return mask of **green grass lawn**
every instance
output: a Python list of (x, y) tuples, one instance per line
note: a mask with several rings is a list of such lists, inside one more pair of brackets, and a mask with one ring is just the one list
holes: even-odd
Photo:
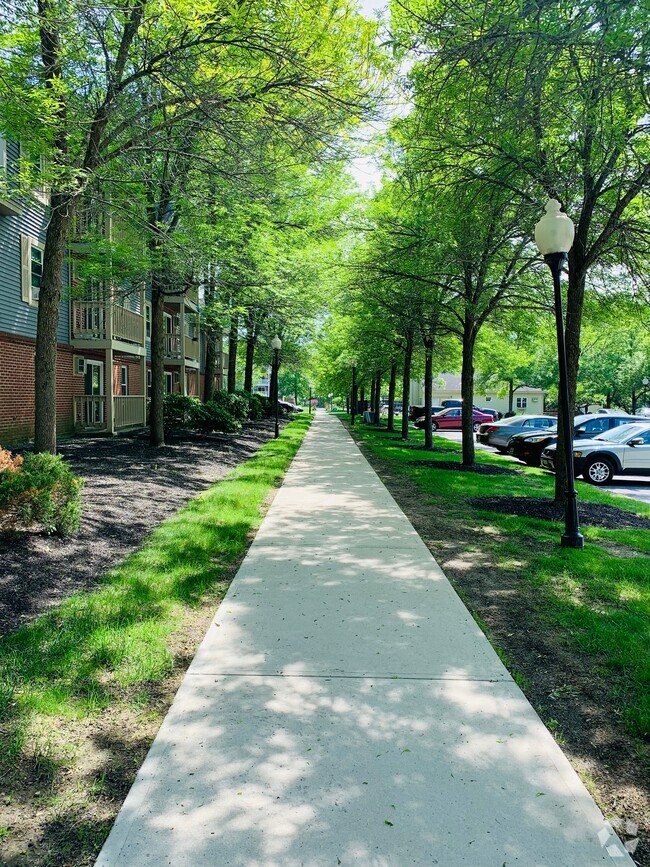
[(92, 726), (92, 719), (127, 708), (145, 714), (151, 697), (176, 668), (179, 638), (201, 608), (208, 617), (225, 593), (232, 574), (261, 518), (271, 490), (279, 484), (312, 419), (304, 413), (283, 428), (280, 438), (266, 443), (255, 455), (154, 530), (141, 549), (103, 577), (97, 590), (75, 595), (0, 642), (0, 789), (12, 793), (12, 785), (36, 788), (40, 769), (46, 768), (50, 807), (65, 789), (65, 775), (75, 761), (75, 735), (66, 740), (66, 727)]
[[(563, 527), (559, 523), (514, 516), (472, 507), (467, 501), (476, 497), (498, 496), (553, 497), (555, 479), (540, 469), (524, 468), (520, 476), (489, 476), (416, 465), (423, 461), (461, 461), (460, 445), (436, 436), (433, 444), (451, 449), (456, 453), (428, 452), (405, 447), (401, 442), (366, 425), (357, 425), (355, 434), (376, 456), (390, 463), (391, 470), (411, 478), (426, 501), (451, 518), (460, 520), (470, 529), (473, 549), (486, 551), (497, 568), (517, 571), (538, 595), (550, 628), (559, 629), (569, 645), (596, 657), (611, 686), (613, 706), (633, 736), (650, 739), (650, 558), (650, 530), (610, 529), (582, 526), (586, 542), (584, 551), (561, 549), (559, 542)], [(579, 484), (579, 500), (608, 505), (650, 518), (649, 505), (612, 495), (585, 484)], [(477, 451), (477, 462), (518, 468), (517, 464), (506, 462), (492, 453)], [(413, 432), (411, 442), (423, 442), (423, 432)]]

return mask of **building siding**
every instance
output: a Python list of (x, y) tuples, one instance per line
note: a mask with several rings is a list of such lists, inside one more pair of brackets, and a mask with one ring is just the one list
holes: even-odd
[[(20, 235), (25, 234), (44, 244), (47, 225), (47, 209), (37, 202), (28, 202), (22, 199), (23, 213), (17, 216), (0, 214), (0, 331), (18, 336), (36, 338), (37, 308), (22, 301), (21, 282), (21, 256)], [(64, 297), (60, 311), (57, 338), (61, 343), (69, 343), (69, 311), (67, 287), (64, 285)], [(18, 145), (10, 140), (7, 144), (7, 170), (9, 175), (15, 173), (19, 154)], [(66, 266), (63, 284), (67, 284), (68, 275)]]

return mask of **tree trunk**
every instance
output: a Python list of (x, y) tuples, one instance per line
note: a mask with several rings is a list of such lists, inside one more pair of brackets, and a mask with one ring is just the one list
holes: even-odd
[(374, 409), (375, 415), (375, 423), (378, 427), (380, 425), (381, 399), (382, 377), (382, 370), (377, 370), (376, 384), (375, 405)]
[(461, 388), (462, 408), (462, 465), (467, 466), (473, 466), (475, 461), (475, 450), (473, 426), (473, 397), (474, 373), (473, 360), (476, 331), (472, 324), (466, 323), (464, 328), (462, 354)]
[(376, 382), (375, 377), (371, 377), (371, 382), (370, 407), (370, 411), (374, 413), (375, 408), (376, 388)]
[(360, 396), (361, 416), (362, 422), (364, 419), (364, 415), (366, 407), (365, 404), (365, 386), (362, 384), (360, 388)]
[(394, 407), (396, 388), (397, 366), (397, 362), (391, 359), (389, 390), (388, 399), (389, 404), (388, 407), (387, 428), (389, 432), (394, 432)]
[(424, 382), (424, 403), (425, 431), (425, 449), (432, 449), (433, 445), (432, 410), (432, 367), (433, 345), (431, 340), (428, 339), (424, 341), (425, 353)]
[(406, 334), (406, 346), (404, 352), (404, 362), (402, 382), (402, 410), (401, 439), (405, 441), (408, 440), (409, 423), (408, 418), (410, 391), (411, 366), (413, 350), (413, 339), (412, 334)]
[(164, 293), (165, 278), (159, 272), (152, 275), (151, 365), (152, 380), (151, 386), (150, 421), (150, 446), (157, 447), (164, 445), (164, 423), (163, 408), (164, 386)]
[(244, 379), (244, 391), (251, 393), (253, 381), (254, 358), (257, 340), (257, 335), (253, 329), (247, 333), (246, 344), (246, 355)]
[(234, 316), (232, 320), (229, 335), (229, 355), (227, 381), (227, 392), (233, 394), (236, 390), (236, 371), (237, 357), (238, 335), (238, 317)]
[(632, 389), (631, 398), (632, 399), (631, 414), (634, 415), (636, 414), (637, 406), (637, 397), (635, 389)]
[(508, 382), (508, 412), (511, 413), (513, 412), (514, 398), (514, 382), (511, 378)]
[[(69, 231), (76, 202), (68, 197), (53, 196), (43, 256), (43, 269), (38, 304), (36, 345), (35, 350), (35, 404), (34, 451), (56, 453), (56, 406), (57, 400), (56, 383), (57, 335), (62, 295), (63, 273)], [(107, 385), (111, 381), (108, 371), (106, 378)]]
[(203, 399), (204, 403), (212, 401), (214, 394), (214, 381), (216, 369), (217, 354), (216, 345), (216, 338), (209, 332), (204, 332), (206, 344), (205, 369), (204, 374), (204, 386)]

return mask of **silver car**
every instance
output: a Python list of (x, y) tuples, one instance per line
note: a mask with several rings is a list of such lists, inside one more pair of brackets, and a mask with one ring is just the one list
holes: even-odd
[(522, 415), (503, 419), (495, 422), (481, 424), (477, 434), (477, 442), (492, 446), (502, 453), (506, 453), (508, 446), (511, 437), (522, 432), (532, 433), (538, 430), (545, 430), (557, 424), (557, 419), (553, 417), (540, 415)]

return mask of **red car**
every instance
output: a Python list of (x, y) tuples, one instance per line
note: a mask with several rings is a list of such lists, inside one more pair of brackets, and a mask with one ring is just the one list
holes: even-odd
[[(432, 430), (461, 430), (462, 426), (462, 409), (458, 407), (446, 409), (432, 416)], [(472, 426), (474, 431), (478, 431), (481, 424), (493, 421), (493, 417), (477, 410), (473, 410)], [(415, 427), (422, 430), (425, 426), (425, 418), (421, 417), (415, 421)]]

